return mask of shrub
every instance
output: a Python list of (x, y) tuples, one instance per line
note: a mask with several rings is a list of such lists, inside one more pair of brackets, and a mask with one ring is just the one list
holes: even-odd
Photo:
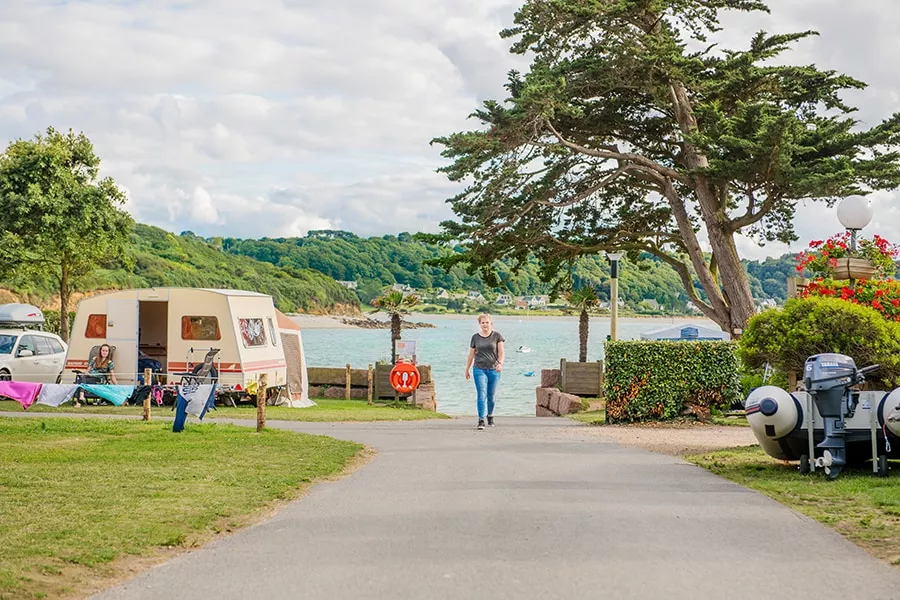
[[(42, 312), (45, 319), (44, 330), (60, 335), (61, 333), (60, 311), (52, 309), (43, 309)], [(69, 312), (69, 331), (71, 331), (76, 312)]]
[(772, 309), (756, 315), (750, 319), (738, 344), (738, 356), (743, 363), (752, 368), (759, 368), (768, 363), (781, 374), (796, 373), (801, 376), (806, 359), (815, 354), (833, 352), (847, 355), (854, 359), (858, 367), (879, 363), (881, 368), (867, 377), (872, 384), (891, 389), (900, 383), (900, 325), (884, 319), (877, 310), (836, 298), (822, 297), (790, 299), (783, 309)]
[(650, 420), (667, 420), (686, 414), (693, 414), (704, 419), (708, 417), (711, 409), (726, 409), (739, 398), (740, 390), (737, 363), (733, 342), (706, 341), (690, 342), (648, 341), (618, 341), (606, 343), (606, 365), (605, 386), (607, 422), (628, 422)]
[(900, 322), (900, 283), (892, 279), (879, 279), (857, 280), (853, 289), (843, 282), (827, 279), (817, 279), (805, 286), (800, 297), (818, 296), (823, 297), (836, 297), (851, 303), (864, 305), (875, 309), (886, 319)]

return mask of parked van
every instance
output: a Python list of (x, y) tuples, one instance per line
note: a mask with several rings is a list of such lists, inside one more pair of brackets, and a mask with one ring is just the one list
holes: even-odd
[[(148, 288), (116, 291), (85, 298), (80, 301), (71, 334), (62, 379), (64, 383), (74, 383), (77, 371), (86, 371), (91, 349), (105, 343), (114, 347), (115, 376), (120, 384), (136, 384), (142, 372), (138, 365), (139, 359), (159, 361), (169, 383), (179, 383), (180, 374), (196, 369), (210, 350), (219, 349), (214, 359), (221, 390), (243, 391), (264, 372), (270, 388), (286, 385), (288, 367), (279, 328), (278, 314), (271, 296), (250, 291), (189, 288)], [(300, 369), (300, 365), (291, 365), (292, 370)]]

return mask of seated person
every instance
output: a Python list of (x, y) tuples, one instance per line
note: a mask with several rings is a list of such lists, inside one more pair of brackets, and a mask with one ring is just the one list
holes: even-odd
[[(117, 381), (114, 372), (114, 363), (111, 359), (111, 347), (107, 344), (102, 344), (99, 348), (97, 355), (90, 359), (87, 370), (87, 375), (85, 383), (110, 384), (117, 385)], [(84, 391), (79, 389), (79, 399), (75, 404), (75, 408), (80, 407), (80, 403), (84, 401)]]

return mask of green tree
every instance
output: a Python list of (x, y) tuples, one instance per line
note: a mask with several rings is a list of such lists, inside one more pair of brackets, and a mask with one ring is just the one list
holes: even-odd
[(418, 298), (413, 294), (405, 296), (399, 291), (388, 291), (371, 303), (380, 310), (391, 315), (391, 363), (396, 365), (396, 341), (401, 339), (401, 315), (408, 314), (409, 310), (418, 303)]
[(573, 292), (566, 294), (566, 299), (572, 307), (579, 311), (579, 362), (587, 362), (587, 351), (589, 328), (589, 312), (595, 310), (599, 304), (599, 299), (595, 290), (591, 287), (583, 287)]
[[(70, 293), (77, 288), (79, 281), (94, 270), (123, 258), (133, 221), (121, 208), (126, 198), (111, 178), (98, 178), (100, 162), (89, 139), (82, 133), (60, 133), (49, 127), (44, 135), (38, 135), (32, 140), (18, 140), (11, 143), (0, 157), (0, 228), (3, 232), (0, 253), (0, 273), (18, 278), (32, 276), (53, 278), (58, 286), (62, 314), (68, 314)], [(67, 319), (62, 319), (61, 338), (68, 340), (69, 328)]]
[[(752, 291), (735, 246), (735, 235), (744, 234), (760, 242), (796, 240), (792, 221), (798, 200), (824, 200), (830, 205), (842, 196), (896, 188), (900, 180), (900, 113), (870, 129), (859, 129), (840, 93), (865, 88), (863, 83), (845, 75), (815, 67), (786, 65), (780, 55), (795, 43), (816, 33), (756, 34), (744, 49), (726, 49), (709, 42), (724, 11), (769, 11), (764, 2), (755, 0), (622, 0), (606, 2), (527, 0), (503, 38), (516, 38), (512, 52), (533, 57), (528, 73), (509, 73), (506, 102), (488, 101), (474, 114), (482, 128), (434, 139), (451, 163), (441, 169), (453, 182), (467, 182), (467, 189), (449, 201), (460, 221), (446, 221), (436, 240), (464, 244), (466, 251), (443, 260), (444, 267), (462, 263), (482, 272), (488, 283), (498, 258), (525, 262), (533, 253), (542, 261), (544, 277), (562, 279), (574, 257), (610, 250), (652, 254), (674, 267), (691, 301), (728, 332), (743, 327), (754, 311)], [(712, 252), (705, 254), (700, 241), (705, 238)]]

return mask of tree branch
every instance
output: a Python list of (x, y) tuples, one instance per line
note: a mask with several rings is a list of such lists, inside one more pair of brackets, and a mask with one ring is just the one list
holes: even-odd
[(648, 158), (638, 154), (620, 152), (615, 146), (608, 146), (600, 148), (589, 148), (568, 140), (554, 128), (550, 120), (546, 119), (545, 124), (559, 141), (569, 149), (579, 153), (600, 158), (622, 161), (629, 161), (647, 169), (663, 177), (673, 179), (686, 186), (693, 187), (693, 182), (689, 179), (671, 168), (665, 167)]

